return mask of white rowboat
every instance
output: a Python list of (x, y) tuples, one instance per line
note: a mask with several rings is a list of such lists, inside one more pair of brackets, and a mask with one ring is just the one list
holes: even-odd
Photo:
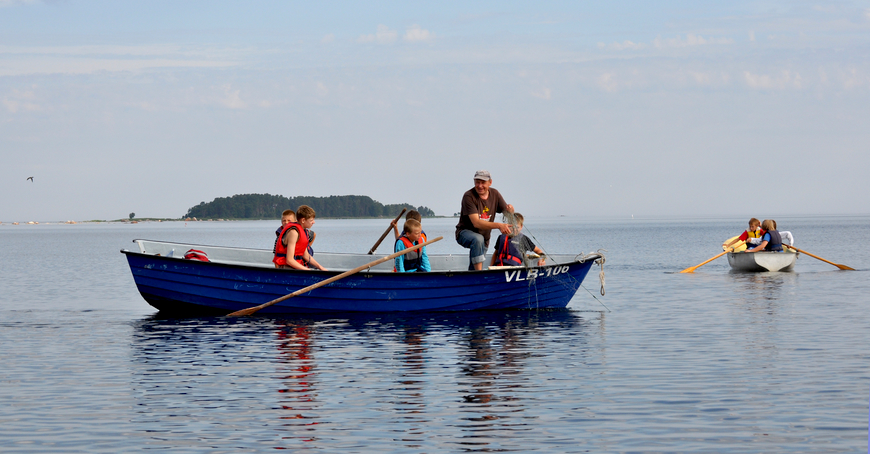
[(761, 272), (768, 271), (772, 272), (793, 270), (793, 269), (799, 253), (789, 251), (787, 252), (729, 252), (727, 255), (729, 264), (734, 271), (745, 272)]

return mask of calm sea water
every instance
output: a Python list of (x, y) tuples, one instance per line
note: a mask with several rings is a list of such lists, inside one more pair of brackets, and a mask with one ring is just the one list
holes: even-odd
[[(318, 317), (163, 318), (138, 295), (121, 249), (133, 247), (133, 238), (270, 248), (278, 222), (167, 223), (0, 226), (0, 452), (120, 452), (168, 449), (184, 452), (255, 452), (270, 449), (316, 450), (322, 452), (736, 452), (862, 452), (867, 449), (870, 388), (870, 324), (867, 246), (870, 236), (870, 217), (777, 218), (780, 229), (793, 231), (799, 248), (859, 270), (848, 272), (803, 255), (792, 273), (732, 274), (724, 256), (690, 275), (671, 273), (699, 263), (721, 251), (720, 242), (743, 231), (746, 219), (592, 221), (576, 218), (528, 219), (527, 231), (549, 252), (588, 252), (606, 248), (606, 296), (600, 296), (596, 266), (566, 311)], [(384, 220), (323, 220), (316, 222), (317, 250), (366, 252), (387, 226)], [(430, 237), (445, 236), (431, 252), (464, 252), (452, 239), (453, 219), (426, 219), (423, 225)]]

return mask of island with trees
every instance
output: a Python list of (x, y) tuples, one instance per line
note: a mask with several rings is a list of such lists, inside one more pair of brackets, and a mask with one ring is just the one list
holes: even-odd
[(228, 197), (217, 198), (210, 202), (202, 202), (188, 210), (183, 218), (207, 219), (211, 218), (234, 219), (279, 219), (286, 208), (294, 210), (301, 205), (307, 205), (314, 208), (319, 218), (352, 218), (395, 217), (403, 209), (416, 210), (424, 217), (436, 216), (432, 210), (424, 206), (417, 207), (406, 203), (385, 205), (366, 196), (356, 195), (348, 195), (321, 197), (307, 196), (287, 197), (279, 195), (273, 195), (268, 194), (239, 194)]

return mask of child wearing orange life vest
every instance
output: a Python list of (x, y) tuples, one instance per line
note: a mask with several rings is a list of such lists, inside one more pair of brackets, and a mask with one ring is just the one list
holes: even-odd
[[(413, 219), (421, 223), (422, 223), (422, 216), (417, 210), (411, 210), (407, 212), (405, 217), (406, 221)], [(391, 225), (394, 230), (394, 237), (398, 240), (401, 236), (398, 230), (396, 221), (391, 221)], [(425, 232), (421, 230), (421, 237), (420, 242), (427, 242), (427, 236)]]
[[(399, 272), (430, 272), (431, 268), (425, 245), (424, 247), (399, 256), (395, 258), (395, 266), (394, 271)], [(396, 240), (395, 247), (395, 252), (399, 252), (403, 250), (422, 243), (422, 229), (419, 221), (414, 219), (410, 219), (405, 222), (402, 235)]]
[(305, 231), (313, 226), (315, 222), (315, 212), (310, 206), (302, 205), (296, 211), (297, 222), (287, 222), (276, 240), (274, 251), (275, 256), (273, 260), (277, 268), (292, 268), (302, 270), (314, 268), (326, 271), (309, 253), (309, 241)]
[(727, 248), (739, 241), (745, 241), (747, 248), (751, 248), (761, 243), (761, 239), (766, 232), (761, 227), (761, 221), (754, 217), (749, 220), (749, 229), (743, 232), (737, 239), (723, 245), (723, 247)]
[[(544, 254), (543, 250), (533, 244), (530, 239), (521, 233), (524, 219), (520, 213), (514, 213), (513, 215), (516, 219), (516, 231), (509, 234), (501, 234), (496, 242), (495, 247), (490, 266), (523, 266), (524, 262), (523, 258), (526, 251), (533, 251), (538, 254)], [(540, 258), (537, 263), (538, 266), (544, 266), (545, 262), (545, 258)]]

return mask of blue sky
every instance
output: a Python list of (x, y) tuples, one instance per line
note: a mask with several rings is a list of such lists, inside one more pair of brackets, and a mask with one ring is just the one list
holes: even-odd
[(446, 216), (458, 210), (462, 192), (471, 187), (475, 169), (491, 170), (496, 188), (526, 216), (757, 216), (868, 213), (870, 143), (870, 1), (768, 2), (391, 2), (109, 2), (0, 0), (0, 222), (117, 219), (131, 212), (150, 217), (177, 217), (199, 202), (240, 193), (325, 196), (363, 193), (381, 202), (423, 204)]

